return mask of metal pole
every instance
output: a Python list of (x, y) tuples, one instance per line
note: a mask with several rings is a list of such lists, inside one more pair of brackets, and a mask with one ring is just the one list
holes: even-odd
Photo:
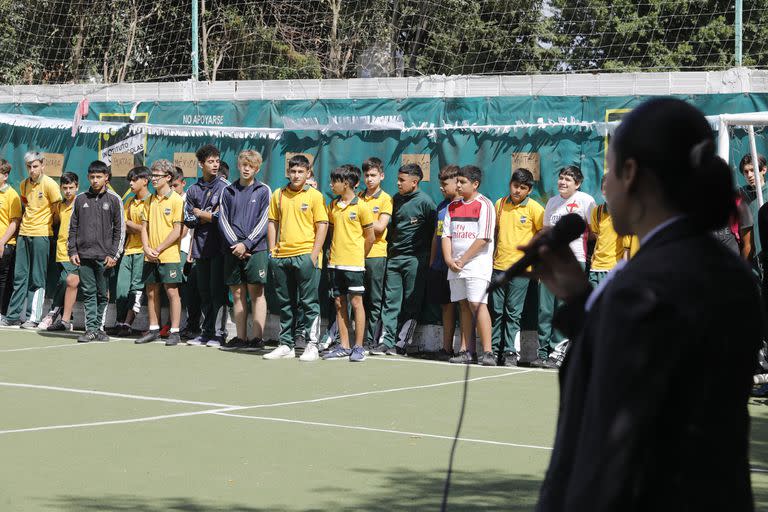
[(199, 20), (198, 5), (198, 0), (192, 0), (192, 50), (191, 54), (192, 62), (192, 79), (196, 81), (199, 79), (199, 64), (198, 41)]
[[(753, 171), (755, 175), (755, 187), (757, 195), (758, 208), (764, 204), (764, 198), (762, 192), (763, 185), (760, 170), (760, 165), (756, 148), (755, 136), (754, 131), (754, 127), (751, 125), (747, 127), (749, 139), (751, 156), (752, 157)], [(756, 226), (757, 224), (757, 219), (753, 219)]]
[(742, 55), (742, 49), (743, 5), (743, 0), (736, 0), (735, 5), (735, 63), (736, 67), (742, 67), (743, 62)]

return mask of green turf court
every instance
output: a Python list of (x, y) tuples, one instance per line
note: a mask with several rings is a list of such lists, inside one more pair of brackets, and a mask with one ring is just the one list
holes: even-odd
[[(136, 346), (129, 340), (77, 345), (72, 338), (7, 329), (0, 331), (0, 449), (0, 510), (7, 511), (275, 511), (322, 510), (347, 511), (438, 510), (463, 387), (464, 368), (417, 359), (369, 357), (365, 363), (332, 362), (266, 361), (255, 355), (230, 353), (201, 347)], [(471, 367), (466, 416), (457, 453), (449, 510), (532, 510), (550, 454), (557, 404), (556, 373), (542, 370)], [(768, 507), (768, 471), (768, 449), (768, 403), (756, 399), (751, 406), (753, 417), (753, 479), (758, 509)]]

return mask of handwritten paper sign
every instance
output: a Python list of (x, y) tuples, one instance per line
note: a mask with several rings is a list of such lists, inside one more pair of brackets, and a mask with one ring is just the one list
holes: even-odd
[(529, 170), (533, 175), (535, 181), (539, 181), (540, 175), (540, 156), (538, 152), (531, 153), (512, 153), (511, 170), (513, 173), (515, 169), (522, 168)]
[(423, 181), (430, 181), (430, 154), (403, 154), (401, 158), (402, 165), (405, 165), (414, 163), (418, 165), (421, 169), (424, 176)]
[(125, 177), (128, 173), (135, 165), (135, 158), (133, 153), (112, 153), (111, 164), (112, 175), (115, 177)]
[(288, 164), (291, 158), (297, 155), (302, 155), (306, 157), (309, 161), (310, 165), (310, 170), (314, 164), (314, 156), (308, 153), (287, 152), (285, 155), (285, 176), (288, 176), (289, 165)]
[(45, 174), (52, 177), (59, 177), (62, 175), (64, 166), (64, 155), (56, 153), (43, 153), (45, 170)]
[(198, 161), (195, 153), (178, 152), (174, 154), (174, 165), (180, 167), (183, 171), (185, 177), (189, 178), (193, 178), (197, 177), (198, 169)]

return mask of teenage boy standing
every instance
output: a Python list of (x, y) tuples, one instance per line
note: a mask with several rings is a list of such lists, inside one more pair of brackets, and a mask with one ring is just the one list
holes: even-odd
[[(384, 303), (382, 310), (382, 333), (377, 346), (369, 352), (373, 355), (395, 355), (398, 350), (404, 353), (406, 344), (410, 341), (416, 325), (416, 318), (421, 309), (424, 290), (424, 278), (429, 257), (436, 215), (436, 207), (434, 201), (418, 188), (423, 176), (422, 169), (416, 164), (406, 164), (398, 170), (398, 192), (393, 199), (393, 222), (388, 234), (388, 257), (385, 281)], [(402, 323), (399, 339), (395, 339), (397, 335), (397, 326)]]
[(21, 200), (18, 194), (7, 182), (12, 167), (5, 159), (0, 159), (0, 321), (6, 313), (13, 288), (15, 255), (16, 253), (17, 231), (21, 221), (22, 213)]
[[(0, 322), (2, 326), (20, 326), (24, 328), (35, 329), (42, 318), (42, 309), (45, 296), (45, 288), (50, 247), (50, 238), (53, 234), (54, 206), (62, 200), (58, 184), (51, 178), (44, 174), (44, 157), (40, 152), (29, 151), (24, 158), (29, 177), (20, 184), (21, 200), (25, 208), (17, 240), (13, 290), (6, 316)], [(26, 321), (22, 324), (20, 318), (26, 301)]]
[(78, 338), (78, 342), (103, 341), (110, 340), (103, 330), (104, 316), (108, 301), (108, 285), (111, 269), (115, 267), (122, 251), (125, 238), (125, 222), (122, 202), (120, 197), (107, 186), (112, 172), (104, 162), (94, 161), (88, 167), (89, 190), (78, 195), (75, 201), (69, 226), (69, 235), (67, 247), (70, 262), (77, 266), (84, 301), (86, 332)]

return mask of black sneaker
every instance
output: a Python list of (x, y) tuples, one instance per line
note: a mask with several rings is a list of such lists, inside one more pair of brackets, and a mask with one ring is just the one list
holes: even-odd
[(170, 332), (165, 342), (165, 346), (175, 346), (179, 344), (181, 342), (180, 335), (178, 332)]
[(125, 324), (120, 326), (114, 334), (114, 336), (121, 337), (125, 337), (132, 336), (133, 334), (133, 330), (129, 325)]
[(542, 357), (537, 357), (537, 358), (529, 363), (529, 366), (535, 368), (546, 368), (545, 363), (546, 365), (546, 359), (540, 358)]
[(46, 331), (72, 331), (73, 329), (71, 322), (66, 322), (59, 318), (57, 320), (47, 327)]
[(237, 337), (235, 337), (220, 346), (219, 349), (225, 351), (234, 351), (243, 350), (250, 344), (245, 340), (241, 339)]
[(484, 352), (479, 359), (479, 363), (483, 366), (497, 366), (497, 362), (495, 354), (492, 352)]
[(7, 318), (4, 318), (0, 319), (0, 326), (5, 327), (18, 327), (22, 325), (22, 324), (21, 320), (11, 320)]
[(96, 341), (98, 341), (98, 335), (97, 331), (86, 331), (86, 332), (77, 338), (77, 342), (80, 343), (86, 343)]
[(392, 355), (396, 353), (395, 349), (390, 347), (384, 343), (380, 343), (370, 351), (370, 355)]
[(466, 351), (461, 351), (455, 356), (449, 359), (449, 362), (453, 364), (472, 364), (474, 361), (473, 355)]
[(560, 366), (560, 365), (557, 360), (551, 357), (546, 358), (543, 362), (542, 368), (559, 370)]
[(294, 348), (297, 349), (305, 349), (307, 345), (307, 343), (304, 335), (299, 334), (294, 337)]
[(507, 367), (517, 367), (518, 365), (519, 359), (519, 355), (516, 353), (506, 353), (504, 357), (503, 365)]
[(150, 343), (159, 339), (160, 335), (159, 329), (157, 330), (151, 330), (147, 332), (142, 336), (134, 341), (135, 344), (143, 344)]
[(180, 334), (181, 339), (187, 340), (196, 338), (197, 337), (201, 334), (201, 330), (196, 330), (193, 328), (185, 328)]
[(246, 352), (253, 352), (263, 350), (265, 347), (264, 341), (262, 338), (254, 337), (247, 342), (246, 346), (242, 350)]
[[(320, 352), (321, 356), (325, 355), (333, 351), (339, 347), (341, 346), (340, 342), (332, 342), (327, 348)], [(374, 349), (369, 349), (369, 353), (370, 352)]]
[(435, 353), (435, 359), (437, 360), (446, 362), (450, 360), (451, 357), (453, 357), (453, 352), (448, 351), (443, 348), (440, 349), (440, 350)]
[(98, 330), (100, 331), (95, 331), (95, 341), (104, 342), (109, 342), (110, 340), (109, 336), (102, 330)]

